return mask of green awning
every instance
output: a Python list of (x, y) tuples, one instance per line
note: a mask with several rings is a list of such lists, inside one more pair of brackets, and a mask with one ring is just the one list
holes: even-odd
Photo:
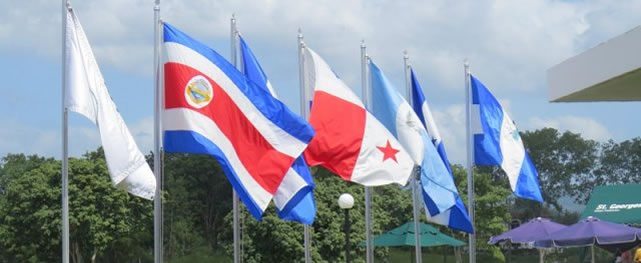
[[(404, 246), (414, 246), (415, 242), (414, 233), (414, 226), (413, 222), (408, 222), (386, 233), (376, 236), (373, 241), (374, 245), (379, 246), (393, 247)], [(427, 224), (420, 223), (421, 241), (421, 246), (424, 247), (441, 246), (445, 245), (452, 246), (464, 246), (466, 243), (451, 237), (441, 232), (437, 229)], [(361, 246), (365, 246), (365, 242), (362, 242)]]
[(586, 218), (589, 216), (593, 216), (605, 221), (628, 224), (641, 224), (641, 184), (626, 184), (622, 185), (612, 185), (598, 186), (593, 190), (589, 200), (580, 218)]

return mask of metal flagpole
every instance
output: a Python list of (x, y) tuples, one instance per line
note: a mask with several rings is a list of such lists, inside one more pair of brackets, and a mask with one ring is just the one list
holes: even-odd
[(161, 118), (161, 110), (163, 103), (163, 99), (161, 83), (161, 73), (162, 69), (160, 64), (161, 40), (162, 34), (161, 30), (160, 9), (160, 0), (155, 0), (154, 9), (154, 84), (155, 88), (154, 123), (154, 172), (156, 179), (156, 190), (154, 200), (154, 263), (163, 263), (163, 235), (162, 226), (163, 222), (162, 199), (161, 195), (163, 187), (162, 184), (162, 164), (163, 160), (162, 151)]
[[(370, 263), (374, 262), (373, 253), (374, 248), (372, 240), (371, 231), (371, 187), (365, 187), (365, 225), (366, 247), (366, 262)], [(369, 57), (367, 55), (366, 50), (366, 46), (364, 40), (361, 43), (361, 49), (362, 83), (362, 91), (363, 101), (366, 108), (369, 103), (369, 92), (368, 69), (367, 69)]]
[[(304, 55), (304, 51), (305, 45), (303, 39), (302, 31), (300, 28), (298, 31), (298, 46), (299, 68), (299, 74), (301, 90), (300, 91), (300, 106), (301, 114), (305, 120), (309, 118), (309, 108), (308, 103), (310, 96), (305, 81)], [(306, 263), (311, 263), (311, 226), (304, 224), (304, 258)]]
[[(414, 222), (415, 244), (415, 262), (422, 262), (421, 232), (419, 223), (420, 219), (420, 205), (418, 195), (420, 187), (419, 182), (419, 168), (413, 170), (412, 175), (412, 194), (413, 214)], [(407, 51), (404, 51), (404, 63), (405, 85), (408, 103), (413, 106), (412, 92), (409, 75), (410, 71), (409, 57)]]
[[(233, 200), (233, 243), (234, 263), (241, 263), (241, 256), (240, 245), (241, 241), (240, 236), (240, 207), (239, 205), (240, 201), (237, 193), (234, 189), (232, 198)], [(230, 31), (231, 35), (231, 61), (234, 66), (238, 68), (237, 50), (238, 36), (238, 32), (236, 28), (236, 22), (235, 15), (232, 15), (231, 22), (231, 27)]]
[[(467, 176), (468, 206), (468, 210), (470, 221), (474, 226), (474, 213), (475, 209), (474, 192), (473, 163), (473, 155), (474, 147), (472, 137), (472, 125), (471, 121), (472, 107), (472, 98), (470, 82), (470, 77), (469, 62), (465, 59), (464, 64), (465, 87), (466, 91), (466, 129), (467, 151)], [(476, 250), (475, 252), (476, 245), (475, 234), (469, 234), (469, 263), (476, 263)]]
[(62, 198), (62, 263), (69, 263), (69, 218), (68, 195), (68, 110), (66, 106), (66, 87), (67, 81), (66, 72), (67, 68), (66, 61), (66, 38), (67, 16), (68, 9), (70, 8), (68, 0), (63, 0), (62, 3), (62, 138)]

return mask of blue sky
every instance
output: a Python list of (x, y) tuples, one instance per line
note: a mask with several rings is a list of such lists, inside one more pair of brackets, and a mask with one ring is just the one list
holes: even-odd
[[(278, 94), (287, 105), (298, 113), (298, 70), (296, 38), (298, 28), (302, 28), (307, 44), (325, 58), (345, 81), (360, 95), (360, 41), (365, 39), (369, 53), (399, 89), (403, 85), (402, 50), (408, 50), (413, 65), (433, 110), (453, 163), (464, 163), (464, 115), (463, 59), (470, 59), (472, 73), (485, 84), (505, 106), (521, 130), (531, 130), (549, 126), (578, 133), (595, 140), (623, 140), (639, 136), (641, 124), (629, 116), (639, 110), (640, 103), (574, 103), (554, 104), (547, 102), (546, 69), (566, 59), (641, 24), (641, 1), (573, 1), (528, 0), (524, 1), (384, 1), (380, 0), (326, 1), (264, 1), (162, 0), (162, 18), (210, 45), (227, 57), (229, 53), (229, 20), (232, 13), (236, 14), (240, 31), (262, 64)], [(0, 154), (12, 153), (32, 153), (59, 158), (61, 141), (61, 24), (60, 1), (38, 0), (0, 2), (0, 74), (4, 84), (0, 92)], [(152, 51), (153, 47), (153, 0), (118, 0), (106, 1), (87, 0), (72, 2), (91, 43), (113, 99), (143, 151), (148, 152), (152, 148), (153, 107)], [(70, 119), (70, 149), (72, 155), (79, 155), (98, 146), (99, 138), (96, 130), (88, 120), (72, 112)]]

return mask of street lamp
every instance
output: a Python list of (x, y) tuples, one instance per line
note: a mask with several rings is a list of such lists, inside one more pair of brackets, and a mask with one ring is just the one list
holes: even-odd
[(349, 209), (353, 208), (354, 203), (354, 199), (352, 195), (348, 193), (344, 193), (339, 196), (338, 203), (339, 207), (344, 210), (344, 221), (345, 243), (345, 257), (346, 263), (350, 263), (349, 256), (349, 240), (350, 230), (351, 226), (349, 218)]

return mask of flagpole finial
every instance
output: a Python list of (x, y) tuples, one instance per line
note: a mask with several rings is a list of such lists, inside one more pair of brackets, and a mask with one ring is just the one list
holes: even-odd
[(406, 50), (403, 51), (404, 59), (409, 59), (408, 51)]
[(305, 46), (305, 42), (304, 44), (302, 30), (299, 26), (298, 31), (298, 40), (301, 48), (304, 48)]
[(365, 42), (365, 41), (363, 38), (361, 41), (361, 48), (365, 48), (366, 47)]
[(463, 61), (463, 63), (465, 67), (469, 67), (470, 65), (469, 61), (466, 57)]

